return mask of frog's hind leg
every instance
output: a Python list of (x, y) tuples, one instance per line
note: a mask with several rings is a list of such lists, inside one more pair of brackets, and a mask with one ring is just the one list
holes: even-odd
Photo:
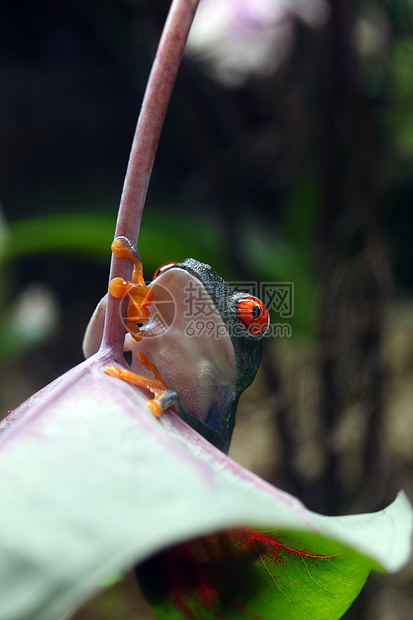
[(167, 384), (162, 378), (155, 364), (150, 362), (145, 354), (138, 352), (138, 358), (142, 365), (154, 374), (154, 378), (143, 376), (129, 370), (110, 365), (105, 367), (106, 373), (112, 376), (147, 389), (154, 394), (154, 398), (148, 400), (146, 404), (155, 417), (160, 417), (165, 409), (175, 404), (177, 396), (176, 392), (169, 390)]
[(100, 301), (95, 310), (86, 329), (82, 346), (83, 352), (86, 359), (97, 353), (100, 347), (104, 329), (105, 316), (107, 304), (107, 294)]

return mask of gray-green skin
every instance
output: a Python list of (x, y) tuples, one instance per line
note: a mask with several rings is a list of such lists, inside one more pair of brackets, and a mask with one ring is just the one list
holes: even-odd
[(231, 337), (236, 368), (236, 375), (229, 385), (224, 405), (218, 408), (210, 407), (208, 415), (204, 422), (182, 407), (178, 394), (173, 399), (178, 415), (212, 443), (224, 452), (228, 452), (235, 423), (236, 412), (239, 398), (242, 392), (251, 384), (254, 379), (260, 363), (262, 354), (262, 337), (252, 336), (238, 319), (236, 311), (236, 305), (239, 300), (248, 296), (243, 293), (235, 292), (209, 265), (190, 258), (170, 269), (181, 269), (196, 277), (202, 284), (211, 296), (220, 315), (226, 324)]
[[(153, 287), (155, 299), (151, 306), (151, 318), (143, 327), (148, 333), (138, 344), (127, 334), (125, 341), (125, 350), (132, 350), (132, 371), (152, 377), (137, 361), (136, 351), (144, 352), (157, 367), (170, 388), (161, 398), (162, 411), (172, 406), (181, 418), (222, 451), (228, 452), (235, 421), (236, 410), (240, 395), (253, 381), (261, 359), (262, 335), (252, 336), (237, 315), (236, 306), (240, 299), (251, 296), (235, 291), (208, 265), (193, 259), (188, 259), (161, 272), (149, 286)], [(87, 358), (97, 350), (103, 327), (105, 297), (97, 308), (85, 334), (84, 351)], [(157, 310), (165, 300), (165, 291), (172, 296), (174, 312), (169, 318), (170, 325), (158, 336), (154, 337), (156, 325), (152, 322)], [(188, 312), (188, 285), (195, 289), (201, 298), (207, 301), (205, 316), (195, 314), (193, 320)], [(203, 333), (199, 336), (188, 335), (187, 330), (191, 320), (198, 325), (209, 325), (213, 334)]]

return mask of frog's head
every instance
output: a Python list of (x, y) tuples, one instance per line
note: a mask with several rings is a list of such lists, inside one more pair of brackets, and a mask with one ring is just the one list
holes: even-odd
[(192, 259), (187, 259), (180, 263), (169, 263), (158, 269), (150, 286), (153, 290), (154, 298), (151, 308), (151, 319), (145, 327), (147, 335), (136, 348), (148, 355), (157, 366), (170, 389), (178, 392), (184, 409), (205, 424), (219, 432), (223, 439), (223, 445), (228, 448), (235, 420), (235, 411), (240, 394), (254, 379), (261, 359), (262, 339), (268, 325), (268, 313), (263, 303), (258, 299), (233, 290), (210, 266)]
[[(267, 329), (269, 320), (268, 312), (264, 304), (257, 298), (234, 290), (207, 264), (191, 259), (187, 259), (174, 267), (184, 270), (199, 281), (200, 291), (204, 289), (204, 300), (207, 301), (207, 295), (210, 295), (209, 310), (215, 309), (227, 328), (222, 330), (222, 336), (232, 342), (233, 354), (237, 366), (236, 389), (241, 393), (253, 381), (261, 360), (262, 348), (262, 338)], [(195, 313), (199, 310), (200, 301), (193, 297), (192, 306)], [(187, 294), (186, 304), (190, 304), (191, 301)], [(213, 334), (219, 342), (220, 334)]]

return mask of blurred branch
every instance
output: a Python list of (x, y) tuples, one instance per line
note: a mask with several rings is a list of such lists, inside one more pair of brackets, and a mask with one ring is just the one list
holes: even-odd
[[(379, 465), (381, 460), (380, 437), (383, 408), (383, 367), (381, 359), (381, 336), (384, 300), (387, 283), (387, 265), (384, 246), (379, 230), (377, 219), (379, 192), (377, 169), (378, 150), (376, 146), (369, 105), (359, 86), (359, 67), (352, 43), (356, 5), (346, 0), (330, 1), (331, 18), (328, 29), (326, 57), (325, 133), (323, 182), (324, 190), (323, 212), (321, 226), (321, 290), (320, 337), (322, 345), (320, 365), (321, 405), (323, 424), (323, 440), (327, 461), (324, 475), (318, 486), (321, 509), (332, 515), (347, 509), (345, 503), (355, 503), (343, 487), (340, 475), (340, 458), (332, 436), (337, 433), (344, 406), (352, 397), (362, 405), (366, 424), (363, 453), (363, 508), (376, 508), (383, 488), (383, 472)], [(352, 352), (351, 363), (345, 361), (350, 348)], [(353, 394), (348, 388), (349, 384), (358, 386)]]

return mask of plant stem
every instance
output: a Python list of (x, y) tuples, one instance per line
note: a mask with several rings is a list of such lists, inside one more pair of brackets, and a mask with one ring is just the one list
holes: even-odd
[[(164, 120), (189, 31), (200, 0), (173, 0), (164, 28), (147, 85), (133, 141), (119, 208), (115, 236), (124, 236), (137, 244), (141, 219), (154, 160)], [(117, 300), (108, 293), (108, 301), (102, 347), (119, 356), (122, 352), (125, 329), (120, 319), (122, 300)], [(129, 261), (112, 256), (110, 279), (116, 276), (130, 279), (133, 267)]]

